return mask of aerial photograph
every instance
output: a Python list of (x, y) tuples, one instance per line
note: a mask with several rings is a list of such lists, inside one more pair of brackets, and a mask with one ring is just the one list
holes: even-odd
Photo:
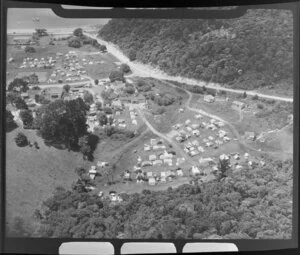
[(161, 19), (155, 18), (70, 19), (59, 17), (50, 9), (32, 9), (10, 8), (7, 15), (6, 82), (6, 157), (5, 164), (6, 186), (6, 233), (8, 237), (79, 238), (94, 239), (291, 239), (293, 214), (293, 15), (290, 10), (270, 9), (249, 9), (242, 17), (227, 19)]

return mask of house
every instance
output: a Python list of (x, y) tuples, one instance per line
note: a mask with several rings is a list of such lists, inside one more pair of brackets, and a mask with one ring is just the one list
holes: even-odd
[(149, 177), (147, 178), (152, 177), (152, 172), (147, 172), (147, 177)]
[(249, 158), (249, 154), (247, 153), (244, 154), (244, 159), (248, 160)]
[(152, 161), (156, 160), (156, 155), (152, 154), (154, 155), (149, 155), (149, 160)]
[(196, 115), (195, 116), (196, 119), (201, 119), (202, 117), (202, 115), (200, 114)]
[(159, 149), (164, 150), (166, 149), (166, 146), (164, 145), (154, 145), (153, 148), (153, 150), (161, 150)]
[(131, 103), (135, 104), (144, 103), (146, 102), (145, 97), (140, 94), (139, 95), (133, 98), (132, 97)]
[(227, 142), (231, 140), (229, 137), (226, 136), (222, 139), (226, 142)]
[(169, 153), (165, 151), (161, 156), (160, 154), (160, 159), (171, 159), (175, 156), (174, 155), (170, 153), (169, 155)]
[(166, 172), (164, 171), (161, 172), (161, 177), (166, 177)]
[(183, 169), (180, 169), (176, 170), (177, 175), (179, 176), (183, 176), (184, 174), (182, 170)]
[(227, 134), (226, 131), (225, 131), (221, 129), (218, 131), (218, 135), (221, 139), (222, 138)]
[(102, 168), (109, 165), (109, 163), (108, 162), (104, 162), (98, 161), (97, 164), (97, 166)]
[(198, 146), (197, 148), (199, 152), (204, 152), (204, 148), (202, 146)]
[(191, 122), (190, 118), (189, 120), (188, 118), (185, 122), (185, 124), (186, 126), (190, 124)]
[(200, 131), (198, 130), (194, 130), (193, 129), (192, 134), (198, 137), (200, 135)]
[(112, 104), (111, 105), (113, 109), (119, 110), (123, 109), (122, 106), (122, 104), (120, 100), (116, 100), (112, 101)]
[(173, 159), (164, 159), (164, 164), (169, 164), (167, 165), (172, 166), (173, 165), (172, 160)]
[(246, 136), (248, 140), (250, 140), (254, 141), (256, 138), (256, 136), (254, 132), (245, 132), (245, 136)]
[(53, 101), (58, 99), (61, 98), (62, 90), (62, 88), (58, 87), (50, 87), (45, 89), (41, 92), (42, 96), (43, 94), (47, 100)]
[(14, 37), (13, 38), (13, 43), (17, 45), (30, 45), (31, 43), (31, 41), (32, 37), (30, 36), (16, 36)]
[(155, 178), (151, 177), (151, 179), (150, 177), (148, 181), (149, 185), (153, 186), (157, 183), (156, 182)]
[(195, 140), (193, 142), (192, 140), (192, 145), (197, 146), (199, 146), (199, 141)]
[(193, 130), (194, 130), (200, 127), (200, 124), (192, 124), (191, 126)]
[(185, 139), (181, 136), (177, 136), (175, 139), (177, 142), (182, 143)]
[(150, 151), (151, 149), (151, 147), (150, 146), (145, 144), (144, 147), (144, 151)]
[(21, 98), (24, 100), (29, 99), (29, 94), (24, 92), (25, 93), (21, 93)]
[(162, 160), (155, 160), (153, 163), (153, 165), (161, 165), (163, 163)]
[(89, 171), (89, 175), (92, 180), (94, 180), (97, 173), (95, 165), (94, 167), (93, 165)]
[(211, 142), (212, 140), (213, 142), (214, 138), (213, 136), (209, 136), (208, 138)]
[(142, 167), (151, 166), (153, 165), (151, 161), (143, 161), (141, 164)]
[(129, 171), (125, 171), (124, 175), (124, 179), (127, 180), (129, 180), (131, 177), (131, 173)]
[(200, 173), (200, 171), (198, 167), (192, 166), (191, 170), (193, 175), (199, 175)]
[(191, 127), (190, 128), (189, 126), (185, 128), (190, 132), (192, 132), (193, 131)]
[(245, 104), (245, 103), (238, 101), (233, 101), (231, 106), (232, 108), (232, 109), (236, 110), (240, 110), (244, 109), (246, 105)]
[(152, 146), (157, 144), (157, 140), (155, 139), (150, 139), (150, 143)]
[(204, 97), (204, 101), (207, 102), (211, 103), (215, 101), (215, 97), (211, 95), (205, 95)]
[(196, 150), (192, 150), (191, 152), (190, 150), (190, 155), (193, 157), (199, 154), (200, 152)]

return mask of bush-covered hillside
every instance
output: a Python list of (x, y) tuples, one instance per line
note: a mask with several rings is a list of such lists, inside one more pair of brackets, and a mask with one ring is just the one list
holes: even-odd
[[(53, 196), (43, 203), (43, 210), (39, 213), (42, 225), (37, 236), (54, 237), (97, 238), (114, 238), (122, 236), (124, 238), (142, 238), (167, 239), (171, 238), (232, 239), (258, 239), (291, 238), (292, 224), (292, 176), (293, 166), (292, 161), (269, 161), (265, 167), (257, 167), (251, 170), (245, 164), (242, 170), (228, 170), (228, 177), (208, 183), (190, 185), (186, 184), (174, 189), (170, 188), (164, 191), (153, 191), (145, 190), (140, 194), (123, 194), (124, 201), (114, 205), (108, 200), (103, 200), (95, 194), (85, 192), (80, 181), (69, 191), (62, 188), (58, 189)], [(20, 232), (17, 228), (14, 232)]]
[(213, 82), (224, 83), (234, 88), (252, 89), (288, 81), (289, 89), (292, 89), (293, 39), (292, 12), (281, 10), (248, 10), (244, 16), (237, 19), (219, 20), (184, 19), (112, 19), (99, 31), (99, 35), (105, 40), (115, 43), (128, 55), (131, 60), (136, 59), (144, 63), (150, 63), (155, 66), (159, 66), (163, 70), (172, 75), (178, 75)]

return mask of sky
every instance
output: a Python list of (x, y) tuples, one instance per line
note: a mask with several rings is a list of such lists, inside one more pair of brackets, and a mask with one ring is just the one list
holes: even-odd
[[(37, 9), (31, 8), (33, 9), (9, 8), (7, 15), (7, 26), (8, 30), (21, 29), (31, 29), (40, 28), (53, 29), (62, 28), (81, 27), (89, 25), (99, 25), (107, 23), (108, 19), (70, 19), (62, 18), (58, 16), (50, 9)], [(32, 21), (34, 16), (39, 18), (39, 22)]]

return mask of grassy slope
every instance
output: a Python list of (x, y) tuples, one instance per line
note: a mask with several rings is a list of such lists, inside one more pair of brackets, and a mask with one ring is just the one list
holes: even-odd
[[(52, 147), (45, 146), (41, 138), (36, 136), (35, 131), (23, 130), (16, 129), (6, 135), (6, 180), (7, 188), (6, 193), (7, 205), (7, 220), (10, 221), (15, 216), (21, 216), (27, 221), (32, 220), (31, 216), (35, 209), (37, 209), (40, 203), (50, 196), (57, 186), (69, 187), (77, 177), (74, 171), (75, 167), (82, 162), (82, 157), (79, 153), (69, 152), (66, 150), (59, 150)], [(15, 143), (14, 138), (18, 131), (22, 131), (28, 138), (31, 142), (37, 141), (40, 147), (38, 150), (28, 147), (18, 147)]]

